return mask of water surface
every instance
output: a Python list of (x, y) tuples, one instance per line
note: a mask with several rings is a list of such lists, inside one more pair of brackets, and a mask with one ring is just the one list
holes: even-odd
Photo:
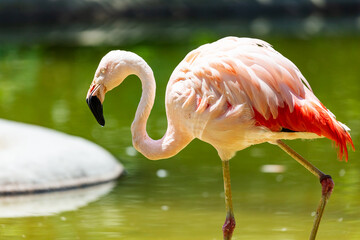
[[(106, 125), (103, 129), (96, 123), (85, 102), (85, 96), (100, 58), (112, 48), (104, 47), (48, 47), (42, 46), (24, 47), (15, 46), (0, 46), (0, 117), (8, 119), (40, 125), (83, 137), (95, 142), (112, 152), (126, 167), (128, 174), (119, 180), (111, 192), (78, 208), (46, 216), (8, 217), (0, 219), (0, 239), (59, 239), (63, 240), (82, 239), (88, 240), (133, 239), (197, 239), (222, 239), (221, 227), (225, 218), (225, 212), (221, 164), (216, 152), (211, 146), (198, 140), (194, 141), (178, 155), (168, 160), (149, 161), (131, 147), (130, 127), (141, 93), (140, 81), (134, 76), (129, 77), (121, 86), (107, 95), (104, 107)], [(261, 144), (239, 152), (231, 162), (233, 200), (237, 225), (233, 239), (307, 239), (312, 225), (314, 212), (320, 199), (320, 186), (317, 179), (275, 146), (268, 144)], [(310, 83), (316, 95), (339, 119), (350, 127), (355, 146), (359, 143), (360, 120), (360, 80), (359, 38), (316, 38), (307, 40), (274, 38), (265, 39), (297, 65)], [(319, 239), (360, 239), (360, 175), (359, 152), (350, 152), (348, 163), (336, 159), (336, 151), (331, 142), (325, 138), (312, 141), (293, 141), (287, 142), (326, 173), (332, 175), (336, 185), (326, 210), (318, 235)], [(153, 45), (147, 44), (117, 47), (136, 52), (146, 60), (153, 69), (157, 82), (157, 98), (148, 123), (149, 136), (159, 138), (165, 133), (166, 123), (164, 100), (166, 84), (173, 69), (190, 50), (203, 43), (214, 39), (209, 37), (186, 44)], [(264, 165), (279, 165), (281, 171), (273, 173), (263, 172)]]

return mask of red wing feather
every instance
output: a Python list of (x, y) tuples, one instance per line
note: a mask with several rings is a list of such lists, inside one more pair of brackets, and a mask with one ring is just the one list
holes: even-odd
[(278, 108), (278, 116), (274, 119), (272, 115), (268, 120), (254, 108), (254, 116), (257, 126), (264, 126), (268, 128), (272, 131), (280, 131), (284, 128), (298, 132), (311, 132), (321, 136), (323, 136), (333, 140), (338, 148), (338, 158), (342, 159), (344, 155), (347, 162), (348, 156), (347, 144), (351, 145), (354, 150), (354, 146), (350, 134), (344, 128), (329, 112), (326, 108), (310, 102), (310, 104), (304, 104), (303, 106), (295, 105), (292, 113), (287, 105)]

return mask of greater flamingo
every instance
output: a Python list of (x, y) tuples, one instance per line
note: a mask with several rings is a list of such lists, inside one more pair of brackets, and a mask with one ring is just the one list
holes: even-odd
[(222, 162), (226, 209), (227, 213), (225, 223), (222, 228), (224, 239), (231, 239), (235, 224), (231, 193), (229, 162), (236, 152), (252, 145), (267, 142), (277, 145), (317, 177), (322, 185), (322, 195), (311, 233), (310, 239), (315, 239), (318, 228), (325, 206), (334, 186), (332, 178), (322, 172), (284, 143), (281, 139), (313, 138), (326, 137), (334, 141), (339, 149), (338, 157), (348, 159), (347, 143), (354, 147), (347, 126), (336, 120), (334, 115), (319, 101), (312, 91), (309, 84), (296, 66), (267, 43), (261, 40), (248, 38), (227, 37), (210, 44), (206, 44), (190, 52), (172, 73), (166, 89), (166, 108), (168, 127), (164, 136), (158, 140), (151, 139), (146, 132), (147, 120), (154, 103), (155, 93), (155, 82), (153, 71), (141, 57), (131, 52), (116, 50), (105, 55), (100, 62), (87, 95), (87, 102), (92, 112), (100, 125), (105, 125), (102, 104), (106, 93), (122, 83), (127, 76), (133, 74), (137, 75), (142, 83), (142, 94), (131, 129), (134, 147), (146, 157), (152, 160), (168, 158), (175, 155), (196, 137), (212, 145), (217, 150)]

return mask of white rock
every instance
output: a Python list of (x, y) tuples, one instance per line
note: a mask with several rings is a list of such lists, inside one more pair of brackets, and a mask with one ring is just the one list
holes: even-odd
[(0, 119), (0, 194), (28, 192), (39, 192), (50, 190), (73, 188), (105, 182), (115, 179), (120, 176), (123, 171), (123, 167), (111, 154), (101, 147), (85, 139), (58, 132), (47, 128)]

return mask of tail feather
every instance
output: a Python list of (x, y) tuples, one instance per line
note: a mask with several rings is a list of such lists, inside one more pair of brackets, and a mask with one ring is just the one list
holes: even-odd
[(351, 146), (354, 151), (356, 149), (355, 148), (349, 132), (351, 130), (344, 124), (343, 124), (335, 119), (334, 115), (328, 113), (329, 111), (325, 108), (318, 106), (314, 104), (314, 107), (319, 114), (319, 119), (323, 119), (324, 123), (321, 127), (321, 135), (326, 137), (334, 141), (335, 144), (338, 149), (338, 158), (341, 160), (344, 156), (346, 161), (348, 161), (348, 152), (347, 145)]
[(288, 129), (297, 132), (312, 132), (320, 136), (323, 136), (333, 140), (338, 150), (338, 158), (348, 160), (348, 152), (347, 145), (350, 145), (354, 151), (355, 150), (353, 142), (349, 133), (349, 128), (336, 120), (334, 115), (321, 104), (319, 105), (314, 102), (307, 102), (301, 106), (297, 104), (291, 112), (289, 107), (286, 105), (278, 108), (278, 116), (274, 119), (272, 115), (267, 119), (254, 108), (254, 116), (257, 126), (264, 126), (273, 131), (281, 131), (282, 128)]

